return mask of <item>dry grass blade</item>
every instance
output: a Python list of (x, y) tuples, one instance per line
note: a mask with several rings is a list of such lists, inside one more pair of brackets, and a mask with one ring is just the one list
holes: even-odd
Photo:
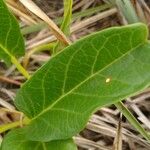
[(145, 10), (146, 12), (147, 10), (147, 12), (150, 16), (150, 9), (146, 3), (146, 2), (142, 0), (138, 0), (139, 2), (139, 4), (140, 2)]
[(66, 45), (69, 45), (70, 42), (60, 29), (58, 27), (43, 11), (32, 1), (31, 0), (27, 0), (23, 1), (25, 0), (20, 0), (21, 3), (33, 13), (44, 21), (48, 24), (53, 33), (58, 39), (59, 40)]
[(15, 110), (15, 107), (1, 98), (0, 99), (0, 105), (4, 107), (5, 108), (9, 109), (10, 110)]
[(22, 12), (18, 9), (11, 5), (12, 4), (7, 3), (7, 6), (12, 10), (14, 14), (23, 18), (24, 18), (29, 25), (32, 24), (36, 24), (36, 21), (34, 20), (29, 16)]
[(82, 137), (74, 137), (75, 143), (78, 145), (80, 145), (80, 147), (90, 150), (111, 150), (111, 149), (98, 143), (92, 141), (84, 138)]
[(22, 84), (20, 82), (9, 78), (8, 77), (0, 76), (0, 81), (2, 81), (6, 82), (20, 86)]
[(122, 150), (122, 116), (120, 116), (120, 119), (118, 123), (117, 132), (114, 142), (113, 146), (113, 150)]
[(93, 16), (81, 21), (77, 24), (74, 24), (71, 28), (71, 32), (79, 31), (80, 29), (83, 30), (83, 28), (88, 26), (93, 23), (97, 21), (105, 18), (115, 14), (117, 13), (117, 9), (116, 8), (112, 8), (112, 9), (107, 10), (101, 13), (97, 13), (99, 14)]
[[(112, 9), (104, 11), (104, 12), (99, 13), (95, 15), (82, 20), (78, 23), (74, 23), (71, 27), (71, 34), (74, 34), (76, 32), (82, 31), (86, 28), (88, 28), (91, 24), (96, 23), (96, 22), (108, 17), (109, 17), (117, 13), (117, 9), (116, 8), (112, 8)], [(44, 44), (55, 41), (56, 40), (54, 36), (50, 36), (49, 33), (47, 37), (46, 33), (43, 38), (39, 40), (38, 41), (31, 44), (27, 44), (27, 49), (29, 49), (33, 48), (42, 44)]]

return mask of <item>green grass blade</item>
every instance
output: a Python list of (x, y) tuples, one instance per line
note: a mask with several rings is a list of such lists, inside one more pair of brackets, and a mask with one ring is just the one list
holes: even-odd
[(142, 136), (150, 142), (150, 136), (141, 125), (133, 115), (128, 109), (122, 102), (119, 102), (115, 104), (115, 105), (122, 113), (127, 119), (135, 129), (137, 129), (138, 132), (142, 134), (140, 135), (144, 135)]
[(134, 23), (140, 22), (139, 21), (139, 20), (134, 8), (130, 0), (116, 0), (116, 3), (118, 7), (125, 17), (129, 24)]

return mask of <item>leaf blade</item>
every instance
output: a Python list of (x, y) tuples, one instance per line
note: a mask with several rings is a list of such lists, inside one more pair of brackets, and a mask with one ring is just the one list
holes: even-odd
[(14, 130), (9, 132), (5, 137), (3, 141), (1, 146), (1, 150), (61, 150), (59, 149), (64, 150), (77, 150), (76, 146), (73, 141), (74, 140), (70, 139), (59, 141), (53, 141), (44, 143), (42, 142), (30, 141), (25, 138), (25, 135), (22, 129), (16, 129)]
[[(149, 84), (149, 77), (150, 75), (147, 71), (150, 67), (147, 63), (142, 64), (139, 60), (143, 61), (141, 55), (147, 55), (149, 59), (149, 47), (146, 43), (146, 47), (142, 46), (147, 42), (147, 31), (144, 25), (140, 24), (120, 28), (116, 28), (110, 29), (97, 33), (75, 43), (53, 58), (44, 66), (25, 84), (17, 95), (16, 102), (17, 107), (25, 113), (31, 120), (31, 124), (26, 128), (28, 136), (33, 140), (41, 140), (45, 141), (57, 139), (61, 139), (70, 137), (83, 129), (92, 112), (97, 108), (116, 102), (142, 89)], [(39, 134), (36, 133), (40, 126), (44, 127)], [(136, 73), (142, 70), (144, 74)], [(124, 71), (129, 71), (131, 75), (129, 75)], [(146, 58), (144, 61), (150, 62)], [(135, 65), (138, 66), (135, 71)], [(136, 82), (134, 85), (130, 84)], [(61, 123), (60, 117), (63, 121)], [(115, 35), (119, 35), (119, 38)], [(143, 48), (145, 52), (143, 54)], [(142, 69), (144, 65), (145, 69)], [(140, 77), (144, 77), (144, 80)], [(120, 74), (123, 73), (123, 76)]]
[(0, 19), (1, 17), (0, 26), (0, 58), (4, 60), (6, 63), (10, 63), (11, 61), (11, 57), (14, 56), (18, 57), (24, 55), (24, 50), (25, 48), (23, 38), (20, 32), (19, 26), (15, 18), (9, 11), (3, 0), (1, 0), (0, 3)]

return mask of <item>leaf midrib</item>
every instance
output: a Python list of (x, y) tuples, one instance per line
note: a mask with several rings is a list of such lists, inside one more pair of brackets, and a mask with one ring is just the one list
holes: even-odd
[(0, 44), (0, 48), (4, 50), (4, 51), (8, 56), (12, 57), (11, 53), (8, 51), (8, 49), (3, 46), (1, 42)]
[(44, 142), (40, 143), (42, 144), (43, 150), (47, 150), (46, 146)]
[(42, 113), (40, 113), (36, 116), (31, 119), (31, 121), (35, 120), (36, 119), (41, 116), (41, 115), (45, 113), (55, 106), (60, 100), (61, 102), (61, 98), (62, 99), (68, 95), (83, 84), (87, 81), (101, 72), (106, 69), (113, 64), (128, 54), (129, 54), (136, 49), (141, 46), (149, 42), (148, 41), (146, 38), (144, 42), (143, 40), (143, 43), (141, 43), (138, 45), (125, 53), (120, 57), (119, 57), (110, 63), (100, 70), (94, 73), (88, 77), (84, 80), (69, 91), (62, 96), (61, 96), (53, 103), (48, 107), (46, 108), (42, 111), (40, 112)]

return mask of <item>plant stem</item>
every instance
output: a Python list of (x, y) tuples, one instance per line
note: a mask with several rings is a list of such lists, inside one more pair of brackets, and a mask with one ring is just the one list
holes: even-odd
[(128, 120), (138, 131), (138, 132), (142, 133), (140, 134), (144, 136), (143, 137), (149, 141), (150, 141), (150, 134), (149, 136), (148, 132), (145, 131), (145, 130), (138, 121), (133, 115), (126, 107), (127, 106), (123, 106), (125, 105), (121, 102), (116, 103), (115, 105), (121, 112)]
[(4, 125), (0, 126), (0, 134), (8, 130), (19, 126), (20, 125), (20, 121), (18, 121)]
[(46, 146), (44, 142), (42, 142), (42, 144), (43, 150), (47, 150)]
[(30, 75), (28, 73), (18, 61), (15, 57), (11, 56), (11, 62), (15, 65), (19, 72), (23, 74), (23, 76), (27, 78), (28, 80), (30, 77)]
[(18, 121), (7, 124), (0, 126), (0, 134), (6, 131), (11, 129), (22, 125), (26, 125), (29, 124), (30, 120), (29, 119), (25, 117), (22, 121)]
[(57, 44), (53, 42), (53, 43), (44, 44), (36, 47), (28, 51), (24, 57), (23, 62), (23, 66), (26, 68), (28, 64), (30, 57), (30, 56), (36, 52), (44, 51), (45, 50), (49, 50), (51, 54), (54, 47), (54, 46)]
[[(62, 23), (60, 28), (63, 33), (67, 36), (71, 35), (70, 34), (70, 27), (72, 19), (72, 10), (73, 0), (63, 0), (64, 6), (64, 15)], [(59, 51), (63, 49), (63, 48), (67, 46), (62, 43), (60, 42), (62, 41), (57, 41), (57, 42), (54, 48), (53, 49), (53, 53), (54, 55)]]

